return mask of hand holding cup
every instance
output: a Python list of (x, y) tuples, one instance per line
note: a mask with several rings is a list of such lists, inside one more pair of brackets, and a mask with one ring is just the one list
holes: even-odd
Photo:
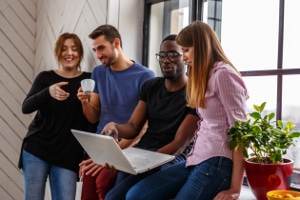
[(88, 94), (93, 92), (95, 85), (95, 81), (91, 79), (85, 79), (81, 81), (81, 86), (84, 93)]

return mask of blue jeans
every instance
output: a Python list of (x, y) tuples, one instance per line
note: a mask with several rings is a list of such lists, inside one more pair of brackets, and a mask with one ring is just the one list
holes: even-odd
[(230, 159), (222, 157), (213, 157), (197, 165), (186, 168), (185, 166), (186, 162), (181, 162), (165, 170), (160, 171), (146, 178), (135, 185), (127, 192), (126, 199), (129, 200), (153, 200), (151, 199), (160, 200), (174, 198), (177, 200), (189, 199), (198, 200), (212, 200), (220, 191), (228, 189), (230, 186), (232, 170), (232, 162)]
[(105, 198), (105, 200), (121, 200), (125, 199), (126, 194), (129, 189), (138, 182), (160, 170), (163, 170), (168, 168), (179, 162), (182, 162), (186, 158), (182, 155), (177, 155), (174, 160), (152, 170), (147, 172), (136, 175), (132, 175), (127, 173), (122, 172), (118, 172), (118, 173), (115, 185), (107, 194)]
[(77, 174), (73, 171), (56, 166), (51, 164), (44, 161), (24, 150), (23, 150), (22, 154), (22, 158), (23, 166), (22, 168), (24, 181), (24, 200), (44, 200), (45, 193), (45, 189), (47, 177), (49, 175), (50, 186), (51, 190), (51, 194), (52, 200), (75, 200), (76, 185), (77, 179)]

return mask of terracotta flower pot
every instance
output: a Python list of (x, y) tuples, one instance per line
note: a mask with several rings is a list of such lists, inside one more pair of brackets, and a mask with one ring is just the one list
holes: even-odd
[(273, 190), (279, 190), (277, 189), (283, 190), (290, 189), (291, 177), (293, 170), (293, 161), (289, 159), (284, 159), (284, 163), (280, 164), (260, 164), (248, 161), (248, 158), (245, 162), (245, 170), (247, 179), (250, 187), (253, 193), (258, 200), (267, 200), (266, 192)]

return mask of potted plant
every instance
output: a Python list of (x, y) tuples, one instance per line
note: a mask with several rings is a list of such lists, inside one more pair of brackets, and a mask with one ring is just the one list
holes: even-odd
[(270, 113), (264, 114), (264, 109), (267, 102), (263, 102), (260, 106), (256, 105), (253, 106), (254, 112), (249, 113), (249, 118), (246, 122), (236, 121), (233, 127), (229, 129), (228, 134), (230, 137), (229, 144), (230, 142), (230, 148), (236, 150), (242, 146), (245, 159), (245, 169), (246, 175), (250, 188), (257, 199), (262, 200), (267, 199), (266, 194), (268, 191), (278, 189), (289, 189), (290, 181), (293, 170), (293, 160), (282, 157), (286, 153), (288, 148), (292, 145), (296, 138), (300, 136), (300, 132), (293, 132), (294, 126), (295, 126), (293, 122), (288, 122), (284, 124), (281, 120), (273, 120), (275, 113)]

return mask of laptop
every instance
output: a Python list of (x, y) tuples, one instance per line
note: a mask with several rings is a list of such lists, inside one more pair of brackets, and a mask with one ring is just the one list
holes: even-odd
[(168, 162), (174, 160), (175, 156), (147, 150), (145, 150), (138, 148), (130, 147), (122, 150), (116, 142), (113, 137), (109, 136), (92, 133), (79, 130), (71, 129), (71, 131), (75, 137), (84, 149), (95, 163), (102, 165), (106, 163), (113, 165), (117, 170), (125, 172), (136, 175), (148, 171), (164, 164)]

